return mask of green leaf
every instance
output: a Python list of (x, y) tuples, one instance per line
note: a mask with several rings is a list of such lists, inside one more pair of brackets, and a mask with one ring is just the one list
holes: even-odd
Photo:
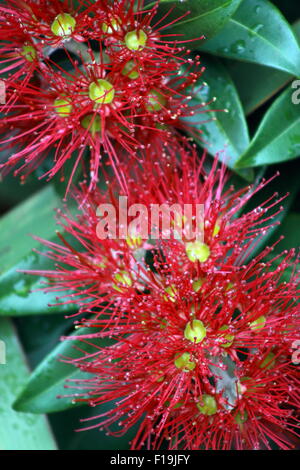
[(24, 362), (23, 353), (10, 320), (2, 318), (0, 321), (0, 337), (6, 349), (6, 364), (0, 363), (0, 394), (1, 398), (0, 411), (1, 415), (0, 438), (0, 450), (55, 450), (56, 446), (45, 416), (38, 416), (26, 413), (18, 413), (12, 409), (12, 404), (28, 376), (28, 370)]
[[(167, 18), (165, 23), (170, 23), (188, 12), (191, 12), (179, 21), (175, 23), (165, 30), (164, 34), (172, 33), (178, 35), (178, 40), (186, 40), (198, 38), (203, 35), (208, 38), (213, 37), (217, 32), (221, 30), (231, 16), (235, 11), (241, 2), (241, 0), (179, 0), (161, 0), (159, 6), (159, 12), (161, 16), (165, 15), (172, 7), (174, 9)], [(200, 41), (192, 41), (190, 47), (196, 48)], [(154, 6), (157, 2), (152, 1), (149, 7)]]
[[(26, 180), (26, 184), (21, 184), (20, 180), (9, 173), (2, 181), (0, 178), (0, 197), (2, 208), (5, 203), (5, 207), (9, 208), (17, 204), (21, 203), (25, 199), (29, 197), (35, 192), (45, 186), (46, 183), (36, 179), (33, 174), (29, 175)], [(2, 159), (2, 152), (0, 152), (0, 160), (6, 161), (8, 158), (8, 156), (3, 157), (3, 160)]]
[[(202, 116), (203, 118), (197, 113), (193, 116), (184, 119), (202, 132), (204, 142), (199, 141), (200, 145), (204, 145), (213, 156), (223, 150), (224, 154), (220, 152), (220, 158), (225, 159), (227, 165), (232, 168), (239, 157), (249, 146), (249, 137), (247, 125), (242, 107), (234, 84), (224, 66), (218, 60), (210, 58), (202, 61), (203, 65), (207, 67), (201, 79), (205, 80), (205, 86), (196, 86), (197, 91), (196, 95), (192, 94), (191, 106), (207, 103), (217, 97), (217, 100), (204, 108), (204, 110), (212, 110)], [(206, 121), (210, 118), (210, 122), (201, 123), (201, 121)], [(220, 109), (215, 113), (214, 109)]]
[(40, 191), (18, 206), (0, 219), (0, 267), (1, 265), (0, 276), (12, 268), (25, 256), (29, 254), (33, 248), (39, 246), (39, 243), (33, 239), (30, 234), (50, 239), (55, 233), (54, 208), (60, 207), (61, 201), (52, 186), (48, 185), (46, 188)]
[(300, 155), (300, 104), (293, 104), (292, 96), (295, 90), (289, 87), (276, 99), (265, 115), (249, 147), (236, 163), (236, 168), (243, 168), (276, 163), (290, 160)]
[(75, 306), (70, 304), (52, 307), (48, 306), (59, 303), (57, 297), (67, 293), (62, 292), (58, 294), (51, 292), (46, 294), (42, 291), (34, 291), (43, 287), (41, 281), (45, 281), (44, 277), (36, 275), (27, 275), (17, 271), (28, 270), (54, 270), (54, 262), (42, 255), (32, 252), (32, 248), (44, 249), (39, 242), (33, 239), (31, 234), (54, 241), (55, 225), (54, 209), (61, 206), (61, 200), (52, 186), (48, 186), (15, 208), (0, 220), (0, 264), (1, 268), (0, 275), (0, 315), (18, 316), (26, 315), (64, 313), (75, 311)]
[[(293, 79), (289, 73), (278, 70), (273, 70), (268, 67), (252, 63), (236, 61), (237, 60), (224, 59), (225, 64), (236, 86), (246, 115), (250, 114), (276, 94), (289, 83)], [(293, 30), (298, 40), (300, 40), (300, 20), (293, 25)]]
[[(77, 406), (72, 402), (72, 398), (57, 398), (57, 396), (62, 396), (75, 393), (77, 391), (65, 389), (66, 380), (75, 379), (90, 378), (89, 374), (82, 372), (72, 364), (66, 363), (59, 360), (61, 356), (74, 358), (81, 357), (82, 353), (78, 353), (78, 349), (83, 349), (88, 353), (94, 353), (96, 346), (89, 344), (87, 339), (85, 343), (79, 340), (64, 340), (43, 360), (33, 372), (28, 381), (25, 387), (18, 397), (14, 404), (14, 409), (18, 411), (24, 411), (34, 413), (50, 413), (65, 410)], [(77, 336), (81, 335), (94, 333), (94, 330), (85, 328), (75, 333)], [(97, 340), (93, 339), (93, 344), (107, 345), (108, 340)]]
[[(20, 317), (15, 320), (20, 340), (26, 352), (26, 356), (31, 369), (33, 370), (60, 342), (61, 336), (66, 336), (74, 327), (74, 317), (67, 318), (63, 319), (56, 315), (35, 315), (33, 316), (26, 316)], [(81, 317), (77, 317), (78, 320)]]
[(40, 270), (55, 270), (54, 262), (45, 256), (33, 252), (24, 258), (8, 272), (1, 276), (0, 289), (0, 315), (19, 316), (44, 314), (64, 314), (72, 312), (76, 310), (76, 305), (68, 303), (63, 303), (65, 301), (61, 297), (68, 294), (67, 292), (46, 292), (40, 289), (47, 287), (47, 279), (41, 276), (26, 274), (17, 271), (26, 271), (31, 269)]
[(256, 63), (279, 69), (296, 76), (300, 75), (300, 54), (299, 45), (292, 29), (278, 9), (267, 0), (244, 0), (238, 9), (219, 34), (211, 40), (204, 43), (200, 44), (200, 50), (225, 57), (245, 61)]
[(243, 63), (235, 61), (231, 61), (227, 60), (225, 64), (236, 86), (246, 115), (249, 115), (271, 98), (291, 81), (291, 75), (285, 72), (274, 70), (264, 66), (251, 63)]

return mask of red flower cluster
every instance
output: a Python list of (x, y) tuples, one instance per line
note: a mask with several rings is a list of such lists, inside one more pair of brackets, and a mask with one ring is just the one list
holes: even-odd
[[(293, 250), (272, 258), (273, 247), (266, 248), (259, 256), (250, 257), (257, 242), (274, 223), (273, 219), (280, 209), (275, 195), (255, 210), (246, 212), (245, 205), (267, 182), (238, 191), (228, 186), (225, 167), (200, 158), (184, 133), (199, 137), (199, 131), (189, 123), (189, 117), (204, 110), (204, 104), (195, 107), (188, 105), (203, 73), (198, 57), (191, 59), (180, 35), (169, 35), (166, 28), (172, 24), (170, 13), (157, 20), (158, 1), (151, 8), (142, 0), (78, 0), (7, 0), (0, 8), (0, 50), (4, 65), (0, 76), (5, 79), (7, 100), (0, 110), (5, 114), (0, 123), (1, 145), (15, 153), (1, 168), (27, 174), (44, 164), (44, 176), (51, 178), (72, 161), (69, 185), (78, 166), (82, 164), (89, 181), (73, 192), (79, 207), (78, 217), (60, 211), (61, 244), (44, 241), (49, 250), (46, 255), (56, 262), (56, 270), (41, 273), (49, 279), (48, 289), (71, 294), (58, 300), (79, 306), (75, 323), (80, 331), (81, 355), (76, 359), (65, 358), (94, 377), (70, 384), (80, 390), (72, 398), (95, 406), (110, 402), (110, 410), (99, 414), (91, 427), (103, 427), (116, 436), (139, 424), (132, 448), (158, 449), (167, 442), (169, 449), (237, 449), (270, 448), (274, 444), (283, 449), (293, 448), (299, 419), (299, 376), (292, 358), (294, 344), (299, 344), (298, 257)], [(113, 167), (117, 179), (103, 191), (96, 189), (101, 164), (104, 176), (110, 172), (102, 162)], [(129, 209), (125, 223), (123, 206), (119, 203), (125, 199)], [(84, 353), (86, 343), (95, 348), (92, 353)], [(149, 216), (157, 208), (155, 224)], [(102, 339), (111, 339), (109, 346), (103, 346)]]
[[(274, 443), (283, 449), (293, 448), (299, 417), (299, 377), (292, 359), (292, 344), (299, 339), (298, 275), (294, 250), (283, 253), (280, 259), (270, 257), (273, 247), (267, 248), (256, 258), (248, 260), (256, 241), (272, 226), (277, 204), (276, 195), (256, 210), (245, 212), (245, 204), (265, 183), (236, 192), (232, 187), (226, 188), (226, 175), (223, 165), (219, 168), (216, 159), (210, 171), (206, 169), (209, 162), (204, 157), (199, 161), (193, 149), (186, 149), (182, 152), (180, 167), (175, 156), (155, 163), (147, 159), (142, 167), (136, 163), (122, 169), (128, 188), (127, 194), (114, 183), (104, 192), (96, 191), (87, 195), (84, 187), (75, 194), (82, 213), (76, 218), (62, 214), (61, 224), (68, 237), (60, 235), (62, 245), (44, 242), (51, 250), (46, 254), (56, 262), (56, 271), (42, 273), (49, 278), (50, 289), (70, 291), (70, 298), (60, 300), (79, 304), (81, 317), (77, 322), (77, 328), (88, 327), (80, 336), (83, 352), (86, 344), (94, 345), (94, 351), (71, 360), (79, 369), (93, 374), (94, 379), (78, 380), (72, 385), (83, 392), (75, 394), (74, 399), (95, 406), (111, 401), (111, 410), (96, 415), (97, 422), (88, 427), (101, 427), (116, 435), (126, 432), (134, 424), (139, 423), (139, 429), (131, 448), (159, 448), (166, 440), (170, 449), (237, 449), (270, 448)], [(103, 208), (114, 207), (118, 228), (123, 230), (117, 197), (128, 196), (128, 206), (145, 207), (150, 212), (154, 205), (172, 205), (170, 238), (166, 238), (160, 223), (158, 230), (160, 237), (147, 239), (142, 234), (143, 218), (138, 220), (126, 237), (99, 239), (99, 218), (103, 219)], [(185, 204), (202, 205), (204, 239), (188, 239), (182, 210)], [(112, 345), (104, 347), (97, 343), (102, 338), (111, 338)], [(288, 270), (292, 270), (289, 278), (283, 282)]]
[(100, 163), (108, 156), (118, 176), (117, 164), (123, 155), (140, 158), (147, 146), (156, 160), (169, 146), (174, 153), (181, 144), (181, 130), (188, 130), (195, 135), (200, 132), (192, 128), (185, 119), (196, 112), (201, 114), (203, 105), (192, 107), (188, 106), (194, 88), (203, 71), (198, 58), (190, 59), (185, 48), (180, 45), (182, 38), (162, 33), (168, 25), (168, 15), (162, 20), (155, 20), (158, 4), (147, 10), (143, 1), (123, 0), (116, 2), (99, 0), (95, 2), (81, 1), (74, 3), (70, 1), (31, 0), (25, 3), (21, 0), (7, 0), (6, 4), (0, 6), (0, 37), (2, 44), (0, 52), (6, 64), (1, 72), (6, 81), (7, 103), (1, 108), (5, 115), (0, 124), (1, 143), (4, 149), (9, 148), (14, 152), (3, 166), (4, 171), (17, 166), (16, 174), (25, 172), (25, 176), (46, 160), (44, 176), (51, 178), (64, 167), (66, 162), (73, 160), (70, 182), (79, 164), (88, 161), (91, 188), (97, 183)]

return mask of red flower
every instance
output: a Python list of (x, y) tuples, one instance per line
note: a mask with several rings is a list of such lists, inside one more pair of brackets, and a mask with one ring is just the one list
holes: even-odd
[[(180, 233), (181, 223), (185, 221), (179, 210), (173, 214), (170, 224), (171, 237), (167, 239), (161, 228), (158, 240), (149, 240), (142, 236), (141, 223), (123, 240), (118, 230), (114, 238), (99, 239), (99, 219), (110, 203), (116, 210), (117, 229), (123, 228), (118, 205), (118, 186), (116, 182), (104, 193), (97, 191), (87, 196), (84, 190), (75, 194), (82, 214), (76, 219), (63, 215), (62, 227), (74, 240), (74, 244), (60, 235), (62, 245), (44, 242), (51, 250), (47, 254), (56, 261), (56, 271), (41, 273), (49, 278), (51, 289), (70, 291), (70, 302), (78, 303), (85, 318), (78, 321), (77, 325), (91, 328), (89, 333), (80, 336), (83, 351), (85, 342), (95, 345), (95, 352), (71, 361), (77, 366), (94, 375), (94, 379), (76, 381), (76, 387), (84, 390), (74, 399), (95, 405), (116, 401), (110, 411), (96, 416), (97, 422), (90, 427), (109, 427), (118, 422), (121, 430), (113, 434), (125, 433), (131, 426), (141, 420), (140, 428), (131, 448), (159, 448), (165, 438), (170, 439), (170, 448), (234, 448), (268, 447), (269, 439), (284, 449), (292, 447), (291, 437), (281, 437), (278, 428), (283, 426), (292, 431), (298, 419), (294, 411), (298, 403), (296, 370), (291, 363), (291, 345), (299, 338), (298, 275), (295, 269), (288, 282), (282, 283), (281, 279), (287, 268), (295, 266), (295, 252), (285, 253), (275, 269), (269, 256), (272, 247), (251, 261), (246, 260), (256, 239), (267, 229), (266, 222), (273, 217), (267, 213), (276, 203), (271, 199), (258, 209), (239, 215), (253, 193), (264, 185), (238, 192), (224, 189), (226, 178), (223, 166), (218, 169), (216, 159), (210, 172), (205, 172), (204, 159), (198, 161), (196, 155), (187, 151), (181, 155), (182, 167), (172, 158), (155, 164), (146, 159), (144, 169), (136, 164), (124, 174), (128, 187), (128, 206), (143, 204), (149, 211), (154, 204), (178, 204), (179, 208), (190, 203), (204, 205), (204, 240), (188, 239), (185, 229)], [(112, 338), (113, 344), (106, 347), (97, 344), (98, 338)]]
[[(155, 25), (156, 6), (149, 10), (143, 10), (143, 2), (139, 2), (139, 9), (135, 11), (135, 1), (127, 0), (113, 5), (100, 1), (95, 3), (80, 5), (74, 12), (74, 7), (67, 8), (67, 3), (54, 2), (47, 8), (48, 2), (30, 2), (26, 5), (19, 1), (9, 1), (10, 8), (3, 8), (3, 17), (8, 16), (9, 28), (16, 32), (5, 46), (4, 52), (16, 49), (11, 67), (16, 68), (22, 63), (23, 67), (7, 80), (8, 103), (2, 108), (6, 115), (1, 121), (0, 131), (4, 148), (14, 149), (14, 154), (10, 160), (1, 166), (5, 171), (18, 165), (17, 174), (22, 173), (26, 175), (35, 169), (46, 159), (49, 170), (44, 174), (50, 178), (62, 169), (68, 159), (74, 160), (70, 182), (79, 163), (89, 160), (90, 190), (98, 180), (99, 167), (108, 154), (110, 163), (119, 177), (118, 165), (121, 158), (140, 157), (146, 148), (155, 158), (166, 150), (175, 154), (182, 141), (181, 130), (199, 137), (200, 132), (183, 118), (204, 112), (204, 105), (188, 106), (203, 70), (200, 66), (199, 57), (188, 59), (186, 50), (178, 45), (178, 40), (169, 41), (161, 32), (163, 28), (160, 24)], [(21, 14), (22, 22), (14, 20), (17, 13)], [(26, 80), (22, 77), (29, 69), (34, 75), (27, 75)], [(59, 56), (64, 55), (66, 64), (61, 64)], [(30, 45), (26, 38), (30, 34)]]
[(299, 378), (295, 364), (291, 364), (289, 352), (280, 347), (268, 352), (267, 348), (259, 354), (254, 354), (249, 360), (238, 364), (232, 387), (235, 397), (234, 403), (228, 404), (211, 388), (208, 394), (204, 394), (200, 397), (190, 396), (187, 404), (179, 407), (169, 419), (165, 426), (163, 437), (159, 436), (154, 440), (156, 445), (166, 437), (170, 443), (169, 448), (176, 449), (180, 448), (191, 450), (200, 449), (229, 450), (233, 449), (244, 450), (272, 449), (275, 445), (281, 449), (288, 450), (297, 447), (297, 428), (299, 424), (299, 417), (297, 410), (299, 410)]

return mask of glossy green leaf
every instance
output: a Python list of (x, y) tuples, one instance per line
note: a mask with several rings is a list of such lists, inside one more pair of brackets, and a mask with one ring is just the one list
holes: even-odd
[[(198, 129), (202, 131), (203, 141), (199, 143), (206, 147), (210, 153), (214, 155), (221, 151), (220, 158), (224, 158), (228, 167), (233, 167), (235, 162), (249, 145), (249, 137), (247, 125), (242, 107), (234, 84), (224, 66), (217, 59), (205, 59), (202, 63), (207, 67), (201, 79), (205, 81), (205, 86), (196, 87), (197, 93), (192, 95), (191, 106), (208, 103), (216, 98), (218, 99), (202, 109), (205, 111), (203, 115), (196, 112), (195, 115), (183, 120), (191, 123)], [(221, 110), (215, 112), (216, 109)], [(209, 122), (201, 122), (209, 120)]]
[[(134, 425), (126, 434), (120, 437), (113, 437), (106, 434), (106, 430), (101, 431), (97, 428), (92, 430), (80, 432), (74, 432), (84, 427), (86, 423), (82, 423), (80, 419), (90, 418), (106, 411), (114, 407), (114, 403), (109, 402), (96, 407), (80, 406), (72, 405), (72, 407), (57, 413), (51, 413), (48, 417), (60, 450), (82, 450), (115, 449), (120, 450), (129, 448), (129, 443), (133, 438), (138, 428)], [(51, 350), (55, 348), (59, 341), (59, 337), (67, 335), (73, 324), (74, 318), (63, 320), (56, 316), (37, 316), (17, 318), (18, 329), (22, 343), (26, 350), (26, 354), (32, 368), (37, 366)], [(99, 420), (95, 420), (89, 424), (94, 424)], [(69, 393), (64, 388), (64, 393)]]
[[(71, 398), (57, 398), (57, 396), (62, 396), (76, 393), (76, 390), (65, 389), (66, 380), (75, 379), (90, 378), (89, 374), (81, 372), (72, 364), (66, 363), (59, 360), (60, 356), (71, 358), (81, 357), (83, 353), (78, 351), (79, 348), (87, 353), (91, 353), (95, 352), (95, 346), (88, 344), (88, 340), (84, 344), (79, 340), (65, 340), (58, 345), (37, 367), (33, 372), (28, 381), (25, 387), (18, 397), (14, 404), (14, 409), (34, 413), (50, 413), (76, 407)], [(88, 329), (82, 329), (74, 334), (79, 335), (94, 333), (94, 330)], [(109, 340), (98, 340), (92, 339), (93, 344), (99, 344), (106, 345)]]
[(26, 274), (18, 271), (24, 271), (32, 269), (39, 270), (54, 270), (54, 263), (45, 256), (32, 252), (24, 258), (16, 265), (1, 277), (0, 286), (0, 315), (13, 316), (33, 315), (44, 314), (61, 314), (61, 315), (75, 311), (77, 307), (72, 304), (66, 303), (67, 299), (61, 298), (68, 292), (46, 292), (42, 289), (47, 286), (47, 279), (41, 276)]
[(0, 241), (1, 245), (0, 256), (0, 315), (18, 316), (25, 315), (64, 313), (74, 311), (75, 307), (71, 304), (52, 307), (50, 305), (59, 303), (57, 296), (61, 296), (65, 293), (44, 293), (41, 289), (46, 279), (41, 276), (24, 274), (18, 271), (27, 270), (49, 270), (54, 269), (54, 262), (42, 255), (33, 252), (32, 248), (40, 248), (40, 243), (33, 238), (32, 234), (48, 239), (54, 238), (55, 230), (55, 216), (54, 209), (61, 206), (61, 200), (52, 186), (48, 186), (15, 208), (0, 220)]
[(40, 191), (18, 206), (0, 219), (0, 276), (17, 264), (22, 258), (30, 253), (33, 248), (40, 245), (29, 235), (33, 234), (45, 238), (51, 238), (55, 233), (54, 209), (61, 206), (61, 200), (50, 184), (46, 188)]
[[(178, 41), (198, 38), (203, 35), (208, 38), (212, 38), (217, 32), (221, 30), (231, 16), (235, 11), (241, 2), (241, 0), (160, 0), (159, 9), (160, 16), (163, 16), (173, 8), (163, 24), (168, 24), (190, 11), (190, 13), (177, 22), (171, 25), (168, 29), (164, 30), (164, 34), (174, 34), (178, 35)], [(189, 44), (189, 47), (196, 48), (200, 41), (194, 41)], [(152, 1), (149, 6), (154, 6), (157, 2)]]
[[(289, 83), (293, 79), (289, 73), (278, 70), (271, 69), (265, 66), (248, 62), (242, 62), (228, 59), (224, 59), (225, 64), (236, 86), (246, 115), (250, 114), (276, 94)], [(300, 40), (300, 20), (293, 25), (293, 30), (299, 42)]]
[(268, 67), (251, 63), (244, 63), (227, 60), (225, 64), (236, 86), (246, 115), (249, 115), (271, 98), (291, 81), (291, 75), (285, 72), (278, 70), (273, 70)]
[(249, 147), (236, 163), (236, 168), (254, 167), (259, 165), (272, 164), (293, 159), (300, 155), (300, 104), (294, 104), (293, 99), (293, 94), (297, 91), (289, 86), (276, 100), (271, 106), (265, 115)]
[[(4, 206), (8, 209), (13, 206), (22, 202), (27, 198), (31, 196), (36, 191), (43, 188), (46, 183), (36, 179), (33, 174), (29, 175), (26, 181), (26, 184), (21, 184), (20, 180), (11, 174), (6, 176), (3, 180), (0, 180), (0, 194), (1, 206)], [(0, 152), (0, 159), (7, 160), (7, 157), (2, 155), (2, 152)]]
[(209, 41), (200, 45), (200, 50), (225, 57), (239, 60), (252, 62), (276, 68), (297, 76), (300, 76), (300, 54), (299, 45), (291, 27), (287, 22), (278, 9), (267, 0), (243, 0), (239, 8), (218, 35)]
[[(26, 413), (18, 413), (12, 409), (12, 404), (27, 378), (29, 374), (27, 367), (25, 364), (22, 350), (16, 336), (15, 331), (10, 320), (2, 318), (0, 321), (0, 337), (2, 348), (2, 357), (0, 363), (0, 394), (1, 398), (0, 407), (1, 422), (0, 431), (0, 450), (56, 450), (56, 445), (45, 417)], [(3, 345), (5, 345), (6, 352), (5, 357), (5, 364), (3, 364), (4, 354)]]
[[(25, 316), (14, 319), (15, 321), (19, 337), (26, 352), (26, 357), (31, 369), (35, 369), (43, 360), (60, 342), (61, 336), (67, 336), (74, 326), (74, 317), (66, 318), (55, 315), (35, 315), (33, 316)], [(77, 317), (78, 320), (81, 317)]]

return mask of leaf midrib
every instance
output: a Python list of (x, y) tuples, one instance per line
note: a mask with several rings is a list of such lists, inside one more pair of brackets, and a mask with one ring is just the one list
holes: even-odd
[[(229, 0), (227, 1), (218, 7), (210, 10), (199, 15), (195, 16), (194, 16), (183, 21), (181, 21), (171, 26), (174, 27), (180, 27), (189, 23), (197, 20), (204, 17), (214, 13), (225, 8), (231, 4), (231, 0)], [(171, 3), (175, 0), (171, 0), (167, 2), (162, 2), (165, 3)], [(151, 6), (151, 5), (152, 4), (148, 5)]]
[(259, 34), (248, 26), (238, 21), (233, 18), (230, 18), (228, 22), (228, 23), (232, 22), (238, 25), (243, 29), (245, 29), (249, 34), (249, 32), (254, 35), (258, 38), (260, 38), (273, 49), (275, 49), (279, 54), (281, 58), (282, 56), (285, 62), (285, 63), (292, 67), (294, 70), (294, 63), (292, 63), (287, 60), (286, 59), (281, 52), (281, 49), (280, 49), (271, 42), (265, 37)]
[[(280, 138), (286, 134), (289, 130), (295, 126), (300, 123), (300, 114), (299, 117), (284, 129), (281, 133), (276, 135), (276, 137), (272, 140), (266, 140), (267, 144), (262, 147), (256, 152), (257, 154), (274, 143)], [(253, 142), (247, 151), (247, 153), (255, 146), (256, 142), (260, 136), (258, 136), (257, 139), (254, 139)], [(240, 161), (235, 162), (238, 163), (245, 163), (252, 157), (250, 157), (244, 161), (243, 162), (243, 157), (242, 155)]]

